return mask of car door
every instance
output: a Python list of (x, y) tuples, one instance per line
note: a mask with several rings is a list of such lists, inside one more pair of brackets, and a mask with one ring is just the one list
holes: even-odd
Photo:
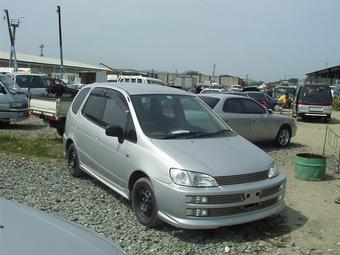
[(247, 139), (251, 139), (250, 121), (251, 115), (247, 113), (246, 112), (242, 103), (242, 98), (227, 98), (224, 103), (223, 106), (222, 111), (223, 111), (222, 115), (222, 119), (236, 132), (240, 135)]
[(77, 148), (80, 160), (86, 167), (100, 175), (103, 176), (105, 173), (98, 161), (98, 157), (100, 148), (100, 144), (105, 132), (104, 127), (102, 121), (102, 117), (107, 98), (105, 95), (105, 89), (99, 88), (94, 88), (91, 92), (84, 105), (81, 112), (75, 122), (76, 127), (77, 131), (75, 131)]
[(250, 140), (253, 141), (263, 141), (273, 139), (274, 126), (273, 119), (271, 116), (263, 106), (254, 100), (245, 98), (241, 100), (245, 110), (245, 111), (249, 117), (250, 121)]
[(103, 113), (102, 120), (105, 125), (118, 126), (123, 129), (124, 136), (124, 140), (121, 144), (116, 137), (111, 137), (106, 135), (104, 129), (103, 131), (99, 148), (99, 152), (97, 157), (98, 163), (105, 173), (105, 176), (119, 188), (127, 192), (129, 175), (133, 167), (133, 152), (136, 145), (137, 139), (133, 121), (131, 117), (130, 111), (124, 95), (117, 91), (108, 89), (106, 92), (107, 100)]

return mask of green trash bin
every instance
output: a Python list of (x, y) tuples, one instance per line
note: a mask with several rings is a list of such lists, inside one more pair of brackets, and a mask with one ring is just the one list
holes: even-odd
[(302, 180), (311, 181), (319, 181), (323, 179), (324, 177), (326, 166), (326, 157), (325, 157), (321, 155), (306, 153), (298, 153), (300, 154), (296, 154), (295, 163), (295, 177)]

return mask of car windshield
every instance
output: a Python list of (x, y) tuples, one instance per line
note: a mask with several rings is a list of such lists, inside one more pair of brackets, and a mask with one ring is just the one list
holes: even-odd
[(5, 76), (0, 76), (0, 82), (7, 88), (10, 93), (17, 93), (22, 92), (21, 88), (9, 77)]
[(143, 131), (148, 137), (158, 139), (176, 139), (199, 138), (213, 137), (230, 135), (231, 132), (225, 124), (207, 107), (197, 98), (195, 96), (179, 95), (170, 95), (163, 94), (159, 95), (135, 95), (131, 97), (140, 125)]

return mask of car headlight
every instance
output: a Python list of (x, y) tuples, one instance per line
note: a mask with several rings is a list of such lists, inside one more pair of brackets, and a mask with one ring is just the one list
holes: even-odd
[(275, 162), (274, 162), (270, 165), (268, 175), (268, 178), (272, 178), (276, 176), (278, 174), (278, 170)]
[(23, 108), (23, 104), (20, 102), (10, 102), (9, 107), (12, 109), (19, 109)]
[(170, 173), (170, 177), (172, 181), (173, 182), (178, 185), (184, 186), (195, 187), (216, 187), (219, 185), (218, 184), (214, 178), (209, 175), (201, 173), (190, 171), (180, 169), (172, 168), (169, 173)]

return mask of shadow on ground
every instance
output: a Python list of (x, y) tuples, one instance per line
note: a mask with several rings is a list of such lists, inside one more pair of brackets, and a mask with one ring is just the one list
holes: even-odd
[(38, 130), (42, 129), (46, 127), (46, 125), (34, 124), (26, 124), (12, 123), (14, 124), (6, 125), (0, 125), (0, 131), (1, 129), (8, 130)]
[(308, 147), (299, 143), (291, 142), (288, 146), (283, 148), (281, 147), (279, 147), (273, 143), (269, 142), (258, 142), (254, 144), (263, 150), (267, 152), (269, 152), (279, 150), (288, 150), (301, 148), (305, 148)]
[[(224, 241), (231, 241), (236, 243), (257, 241), (261, 240), (263, 241), (277, 237), (284, 239), (289, 237), (285, 236), (295, 230), (305, 225), (308, 220), (304, 215), (290, 207), (287, 206), (284, 211), (277, 215), (261, 220), (244, 224), (220, 228), (212, 230), (181, 230), (165, 224), (159, 229), (160, 231), (171, 232), (171, 234), (185, 242), (191, 243), (195, 243), (196, 245), (208, 243), (214, 243), (219, 244)], [(287, 242), (290, 240), (282, 240)]]

